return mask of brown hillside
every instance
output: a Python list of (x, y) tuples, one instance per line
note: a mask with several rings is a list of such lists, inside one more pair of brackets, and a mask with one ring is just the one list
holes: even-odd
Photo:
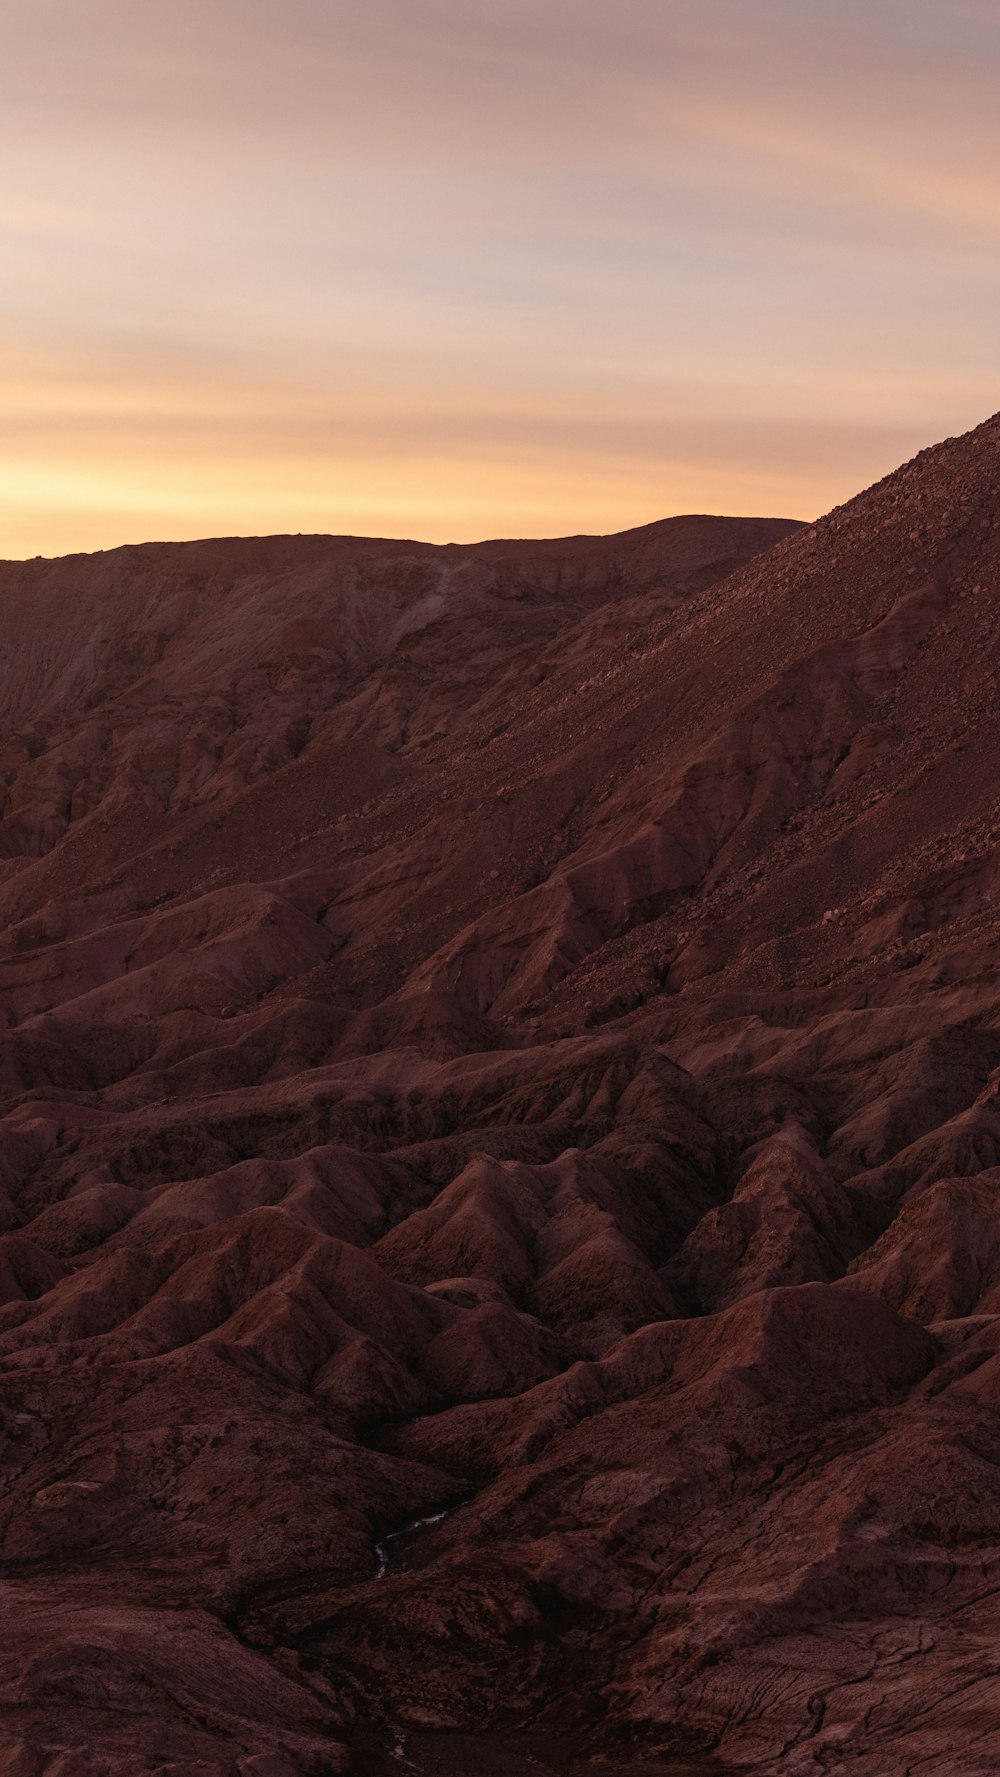
[(1000, 1766), (994, 1570), (1000, 1561), (1000, 987), (994, 885), (1000, 873), (1000, 419), (934, 449), (816, 525), (687, 517), (613, 537), (463, 547), (308, 537), (166, 545), (0, 567), (3, 807), (0, 823), (0, 1397), (3, 1431), (0, 1771), (15, 1777), (321, 1777), (330, 1772), (625, 1777), (834, 1772), (850, 1777), (986, 1777)]

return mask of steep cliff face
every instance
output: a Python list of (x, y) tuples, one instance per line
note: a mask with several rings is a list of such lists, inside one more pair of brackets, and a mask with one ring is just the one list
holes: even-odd
[(167, 546), (0, 567), (0, 690), (7, 710), (0, 831), (0, 1403), (2, 1407), (0, 1768), (22, 1777), (422, 1772), (767, 1773), (977, 1777), (1000, 1764), (996, 1600), (1000, 1583), (1000, 988), (994, 888), (1000, 869), (1000, 420), (931, 451), (813, 527), (692, 517), (611, 538), (459, 549), (317, 537)]

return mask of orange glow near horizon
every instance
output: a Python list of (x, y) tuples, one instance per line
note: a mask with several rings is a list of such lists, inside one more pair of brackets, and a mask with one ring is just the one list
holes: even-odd
[(157, 538), (295, 531), (415, 536), (434, 541), (616, 530), (685, 510), (815, 517), (938, 437), (970, 427), (1000, 404), (1000, 345), (996, 335), (1000, 34), (996, 8), (970, 0), (887, 0), (879, 11), (845, 0), (834, 15), (815, 0), (554, 1), (541, 11), (527, 0), (337, 0), (181, 0), (154, 18), (118, 0), (96, 0), (85, 16), (67, 0), (11, 0), (0, 84), (0, 136), (11, 173), (0, 197), (0, 556), (49, 555)]

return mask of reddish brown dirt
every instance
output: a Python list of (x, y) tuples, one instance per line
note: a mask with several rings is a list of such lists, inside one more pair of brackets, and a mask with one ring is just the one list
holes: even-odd
[(0, 567), (4, 731), (0, 835), (0, 1402), (2, 1406), (0, 1772), (6, 1777), (466, 1776), (723, 1777), (726, 1773), (981, 1777), (1000, 1769), (1000, 802), (1000, 419), (928, 453), (816, 526), (685, 518), (613, 538), (447, 548), (312, 537), (162, 546)]

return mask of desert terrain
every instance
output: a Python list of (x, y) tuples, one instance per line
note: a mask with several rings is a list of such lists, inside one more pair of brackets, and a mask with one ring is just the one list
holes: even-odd
[(0, 1772), (5, 1777), (466, 1777), (808, 1777), (988, 1777), (1000, 1762), (1000, 418), (933, 448), (816, 524), (687, 516), (612, 537), (445, 546), (306, 536), (128, 547), (96, 555), (0, 564), (0, 1563)]

